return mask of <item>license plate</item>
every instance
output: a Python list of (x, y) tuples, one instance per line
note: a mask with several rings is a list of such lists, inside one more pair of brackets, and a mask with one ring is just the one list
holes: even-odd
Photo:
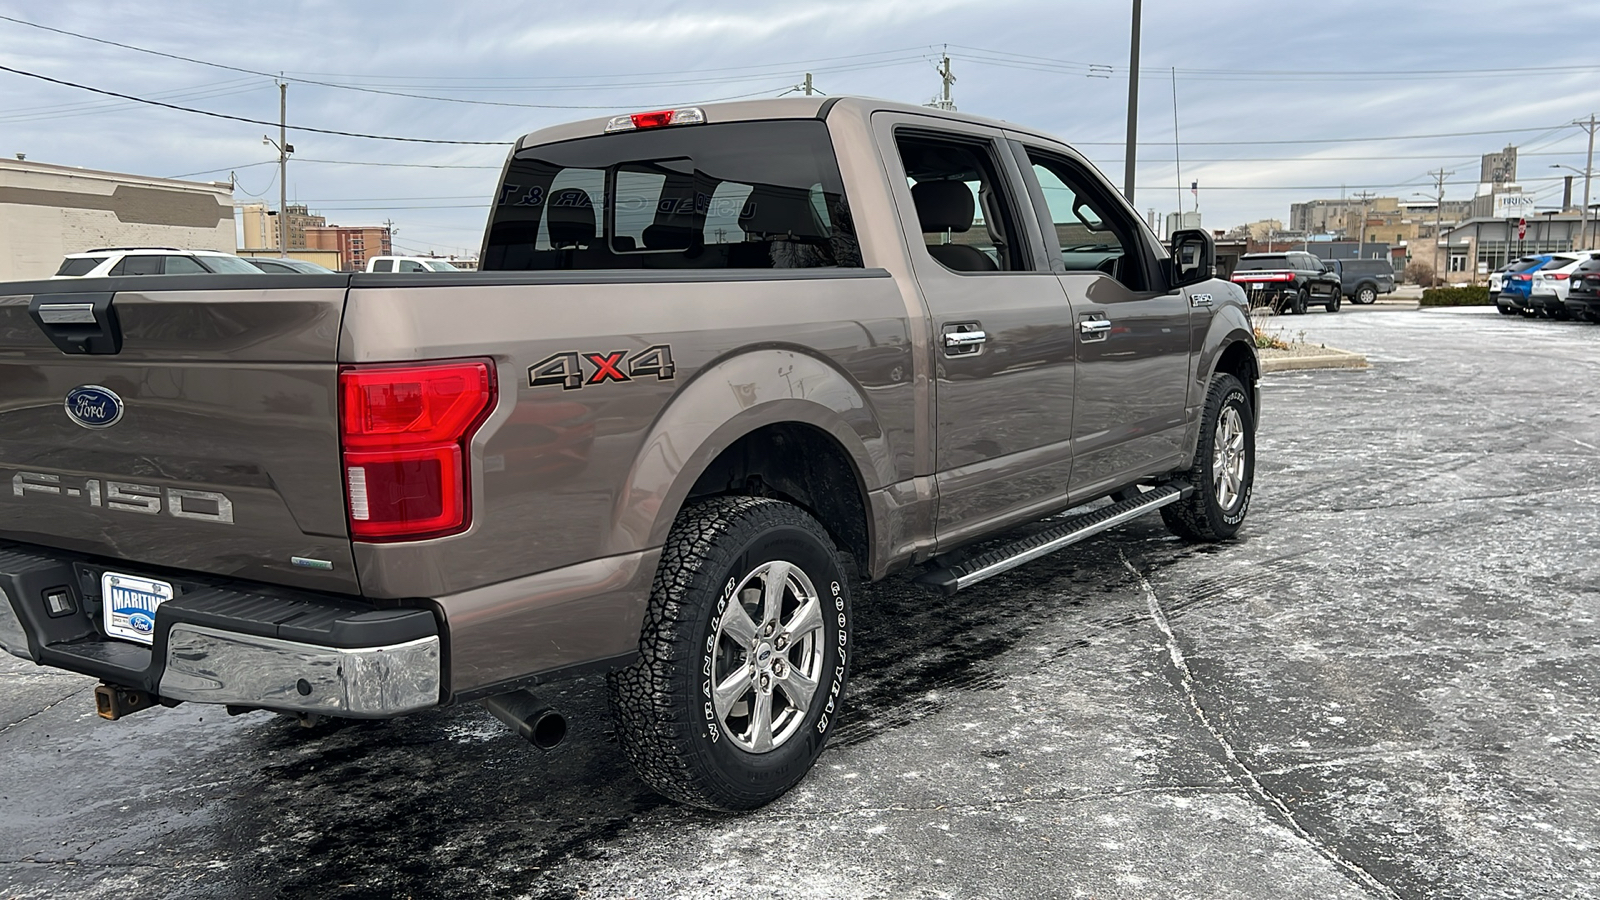
[(146, 644), (152, 644), (157, 606), (175, 596), (170, 583), (130, 575), (107, 572), (102, 577), (103, 625), (108, 636)]
[(1263, 290), (1264, 286), (1261, 282), (1255, 282), (1257, 283), (1252, 283), (1251, 288), (1252, 291), (1259, 291)]

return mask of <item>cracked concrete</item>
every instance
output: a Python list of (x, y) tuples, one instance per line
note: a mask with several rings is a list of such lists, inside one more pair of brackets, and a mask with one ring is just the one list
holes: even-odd
[(1300, 319), (1311, 339), (1367, 353), (1370, 370), (1275, 374), (1265, 382), (1257, 496), (1241, 539), (1222, 546), (1184, 546), (1147, 519), (942, 600), (896, 579), (861, 591), (850, 709), (814, 773), (786, 798), (746, 816), (715, 816), (666, 804), (633, 779), (610, 736), (601, 690), (593, 678), (551, 687), (574, 725), (568, 744), (540, 755), (477, 707), (304, 730), (275, 717), (187, 705), (106, 723), (95, 718), (86, 680), (0, 660), (0, 898), (702, 897), (883, 898), (1600, 898), (1600, 511), (1600, 409), (1579, 388), (1600, 381), (1600, 326), (1502, 319), (1489, 310), (1409, 311), (1378, 305)]

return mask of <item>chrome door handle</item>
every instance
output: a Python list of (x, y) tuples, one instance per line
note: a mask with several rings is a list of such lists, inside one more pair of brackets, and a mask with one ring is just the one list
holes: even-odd
[(980, 330), (961, 332), (947, 332), (944, 336), (945, 346), (949, 348), (957, 348), (974, 346), (984, 343), (987, 338), (986, 333)]
[(1109, 320), (1103, 319), (1093, 319), (1080, 322), (1080, 332), (1084, 335), (1103, 335), (1109, 332), (1112, 328), (1112, 324)]

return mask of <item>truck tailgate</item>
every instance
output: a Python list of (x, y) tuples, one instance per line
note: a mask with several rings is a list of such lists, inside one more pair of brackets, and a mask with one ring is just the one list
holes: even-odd
[[(337, 430), (337, 344), (348, 279), (344, 276), (169, 276), (0, 284), (0, 537), (108, 557), (138, 565), (169, 567), (323, 590), (358, 592), (346, 526)], [(58, 321), (109, 299), (114, 314), (93, 327), (120, 331), (120, 349), (99, 342), (92, 353), (57, 345), (72, 329), (44, 322), (29, 309), (47, 303)]]

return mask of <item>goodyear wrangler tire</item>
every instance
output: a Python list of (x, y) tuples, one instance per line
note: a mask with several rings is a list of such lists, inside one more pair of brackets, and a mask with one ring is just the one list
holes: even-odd
[(1216, 541), (1234, 537), (1248, 512), (1253, 486), (1255, 443), (1255, 422), (1249, 394), (1235, 376), (1218, 372), (1212, 377), (1207, 396), (1195, 458), (1185, 477), (1196, 489), (1188, 498), (1162, 508), (1162, 517), (1170, 532), (1189, 540)]
[(764, 498), (723, 496), (687, 506), (671, 528), (653, 585), (640, 642), (641, 659), (609, 676), (608, 689), (620, 745), (641, 779), (671, 799), (714, 810), (744, 810), (761, 806), (791, 789), (813, 766), (838, 715), (847, 677), (851, 613), (845, 572), (829, 535), (812, 517), (791, 504)]

